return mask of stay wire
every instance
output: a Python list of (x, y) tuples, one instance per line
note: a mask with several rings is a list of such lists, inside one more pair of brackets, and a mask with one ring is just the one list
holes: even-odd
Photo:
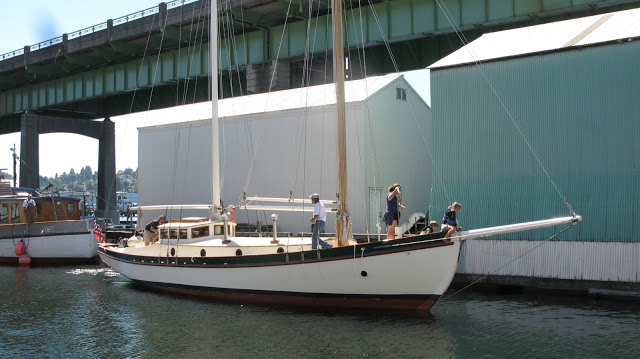
[(518, 256), (505, 264), (493, 270), (485, 275), (462, 288), (456, 291), (450, 295), (438, 300), (438, 302), (442, 302), (447, 300), (477, 283), (483, 280), (489, 276), (494, 274), (505, 267), (529, 253), (551, 240), (556, 237), (570, 228), (574, 226), (574, 224), (570, 224), (560, 231), (556, 233), (547, 239), (541, 242)]
[[(565, 204), (572, 215), (576, 215), (574, 209), (560, 190), (558, 185), (553, 179), (540, 159), (527, 137), (520, 128), (498, 92), (493, 84), (489, 79), (477, 58), (476, 54), (467, 46), (466, 47), (467, 51), (471, 54), (474, 63), (491, 89), (493, 93), (506, 113), (532, 154), (558, 194)], [(451, 14), (441, 0), (436, 0), (436, 2), (450, 24), (454, 29), (455, 33), (463, 44), (468, 46), (468, 41), (460, 29), (452, 20)]]

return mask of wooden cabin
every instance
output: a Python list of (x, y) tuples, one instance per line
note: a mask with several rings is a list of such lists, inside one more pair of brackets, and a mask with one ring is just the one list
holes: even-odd
[[(81, 220), (81, 215), (79, 205), (80, 199), (69, 197), (61, 197), (43, 196), (41, 197), (32, 197), (36, 204), (36, 217), (35, 222), (42, 222), (70, 220)], [(23, 207), (23, 203), (26, 197), (22, 196), (0, 196), (0, 225), (20, 223), (26, 223), (26, 215)]]

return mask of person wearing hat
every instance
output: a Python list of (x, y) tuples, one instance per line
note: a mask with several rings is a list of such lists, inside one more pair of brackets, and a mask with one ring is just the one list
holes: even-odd
[(385, 212), (383, 218), (387, 227), (387, 232), (386, 239), (394, 239), (395, 235), (395, 228), (398, 222), (399, 218), (399, 208), (404, 210), (407, 208), (401, 204), (398, 197), (401, 187), (397, 182), (388, 188), (387, 203)]
[(228, 207), (228, 211), (226, 214), (229, 222), (236, 222), (235, 211), (235, 206), (233, 205), (229, 205)]
[(32, 198), (32, 194), (28, 194), (27, 198), (23, 202), (23, 207), (25, 212), (26, 222), (30, 224), (34, 222), (36, 218), (37, 214), (36, 206), (35, 202)]
[(437, 230), (439, 225), (437, 221), (432, 220), (429, 224), (421, 233), (422, 234), (426, 234), (435, 233)]
[(320, 198), (317, 193), (313, 193), (310, 197), (314, 208), (313, 217), (310, 218), (310, 222), (312, 223), (312, 249), (317, 249), (319, 244), (322, 248), (330, 248), (333, 246), (328, 243), (320, 239), (320, 234), (324, 231), (326, 222), (326, 211), (324, 205), (320, 202)]

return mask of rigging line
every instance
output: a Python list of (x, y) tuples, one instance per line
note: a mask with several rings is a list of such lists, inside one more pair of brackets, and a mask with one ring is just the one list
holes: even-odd
[[(193, 32), (193, 24), (196, 16), (192, 16), (192, 20), (190, 25), (190, 29), (187, 52), (187, 57), (190, 59), (189, 63), (185, 64), (185, 75), (186, 79), (184, 82), (183, 88), (182, 105), (186, 104), (189, 79), (189, 73), (195, 52), (195, 43), (196, 39), (194, 37), (194, 45), (192, 46), (191, 40)], [(193, 121), (190, 121), (187, 129), (186, 150), (185, 158), (189, 158), (192, 131), (193, 127)], [(178, 130), (176, 133), (176, 147), (177, 149), (174, 162), (174, 168), (177, 168), (177, 159), (179, 151), (179, 140), (182, 131)], [(182, 179), (185, 184), (187, 177), (188, 169), (189, 165), (185, 164)], [(177, 217), (182, 219), (184, 211), (181, 206)], [(181, 187), (183, 197), (186, 186)], [(179, 36), (181, 41), (182, 26), (180, 30)], [(200, 6), (200, 15), (202, 14), (202, 9), (203, 5)], [(192, 15), (195, 15), (195, 6), (192, 11)], [(196, 33), (200, 27), (200, 22), (198, 22), (198, 27)], [(180, 46), (179, 48), (179, 54), (178, 58), (181, 58), (180, 53)], [(182, 113), (186, 109), (182, 106)], [(172, 191), (172, 197), (176, 191)], [(198, 16), (199, 20), (201, 16)], [(193, 46), (193, 51), (191, 50)]]
[[(499, 94), (493, 83), (489, 79), (473, 51), (467, 46), (467, 51), (469, 51), (473, 59), (474, 63), (479, 70), (483, 77), (487, 82), (493, 93), (506, 113), (534, 157), (537, 162), (568, 209), (571, 214), (575, 216), (575, 212), (566, 198), (561, 192), (556, 182), (554, 181), (526, 136), (520, 128), (509, 110)], [(456, 32), (456, 33), (465, 46), (469, 41), (465, 42), (466, 38), (463, 40), (464, 35), (461, 36), (461, 32), (452, 21), (445, 12), (445, 16)], [(436, 0), (440, 8), (446, 7), (440, 0)]]
[(574, 224), (570, 224), (560, 231), (521, 254), (507, 263), (501, 266), (469, 284), (462, 288), (456, 291), (450, 295), (445, 297), (438, 300), (438, 302), (442, 302), (449, 299), (454, 296), (489, 276), (494, 274), (503, 268), (509, 265), (515, 261), (546, 243), (564, 232), (570, 228), (574, 226)]
[[(441, 186), (447, 200), (447, 203), (451, 203), (449, 195), (443, 180), (442, 175), (438, 167), (427, 140), (423, 130), (418, 121), (416, 112), (411, 101), (408, 101), (411, 110), (413, 115), (414, 120), (416, 123), (416, 125), (420, 131), (421, 136), (430, 158)], [(433, 128), (433, 126), (430, 127)], [(433, 138), (433, 133), (432, 136)]]
[(269, 86), (268, 93), (270, 93), (272, 89), (273, 85), (273, 82), (277, 68), (277, 65), (282, 45), (287, 24), (288, 24), (288, 19), (289, 17), (292, 0), (289, 0), (284, 24), (279, 43), (274, 66)]
[[(192, 64), (196, 46), (192, 44), (191, 40), (193, 35), (193, 26), (195, 19), (193, 15), (190, 25), (190, 29), (188, 44), (186, 51), (189, 62), (185, 63), (185, 79), (182, 88), (183, 90), (182, 99), (180, 99), (180, 63), (178, 63), (178, 76), (176, 84), (176, 106), (186, 104), (189, 81), (189, 77), (190, 65)], [(169, 194), (169, 202), (173, 203), (177, 195), (175, 186), (178, 180), (177, 171), (172, 171), (170, 179), (170, 186), (171, 190)], [(178, 155), (180, 147), (180, 139), (183, 129), (179, 128), (175, 133), (175, 147), (177, 150), (174, 155), (173, 168), (178, 169)], [(189, 158), (190, 147), (193, 122), (191, 121), (185, 130), (187, 130), (186, 147), (186, 158)], [(178, 59), (182, 59), (182, 26), (179, 27), (178, 52)], [(188, 166), (185, 165), (182, 179), (183, 183), (187, 177)], [(178, 217), (182, 219), (183, 210), (181, 207), (178, 212)], [(202, 2), (200, 8), (200, 15), (202, 14), (204, 2)], [(186, 186), (181, 186), (182, 197)], [(181, 16), (183, 16), (184, 9), (181, 7)], [(183, 106), (180, 111), (184, 113), (185, 109)], [(195, 6), (192, 11), (192, 16), (195, 12)], [(170, 212), (167, 208), (165, 215)], [(200, 28), (200, 22), (198, 22), (198, 28)], [(201, 19), (201, 15), (197, 18)], [(195, 37), (194, 42), (195, 45)]]
[(370, 3), (370, 8), (371, 10), (379, 30), (386, 48), (392, 61), (395, 71), (395, 72), (399, 72), (399, 68), (391, 50), (390, 45), (387, 38), (385, 33), (384, 32), (373, 3), (372, 4), (372, 0), (368, 0), (369, 5)]
[[(250, 157), (249, 162), (250, 163), (249, 170), (245, 184), (243, 189), (243, 193), (246, 193), (252, 176), (256, 160), (255, 155), (257, 150), (257, 146), (254, 146), (252, 127), (248, 120), (244, 120), (244, 129), (246, 140), (247, 152)], [(243, 37), (245, 36), (244, 27), (244, 8), (240, 7), (241, 14), (242, 30)], [(243, 101), (243, 107), (244, 105), (244, 99)], [(231, 104), (234, 105), (234, 103)], [(248, 217), (248, 211), (247, 214)]]
[[(294, 172), (293, 181), (290, 187), (290, 193), (294, 193), (295, 188), (297, 184), (297, 179), (301, 156), (302, 157), (303, 167), (303, 185), (302, 190), (303, 196), (306, 192), (306, 165), (307, 137), (309, 117), (309, 88), (305, 86), (305, 79), (308, 87), (310, 84), (310, 75), (311, 71), (308, 69), (310, 62), (310, 39), (312, 15), (312, 6), (308, 6), (308, 13), (307, 26), (305, 40), (305, 49), (303, 61), (303, 72), (301, 82), (301, 93), (304, 98), (304, 118), (302, 122), (302, 127), (301, 131), (303, 140), (295, 147), (298, 147), (298, 157), (296, 161), (296, 169)], [(322, 163), (321, 161), (320, 170), (320, 183), (322, 183)], [(320, 152), (322, 160), (322, 147)], [(303, 208), (306, 206), (303, 202)], [(316, 30), (317, 28), (317, 21), (316, 23)]]

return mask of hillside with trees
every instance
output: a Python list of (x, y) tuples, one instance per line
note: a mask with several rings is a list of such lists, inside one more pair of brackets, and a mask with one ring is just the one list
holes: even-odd
[[(97, 193), (97, 171), (93, 172), (90, 166), (85, 166), (77, 174), (73, 168), (68, 172), (63, 172), (60, 176), (57, 172), (54, 177), (40, 177), (40, 188), (44, 188), (51, 183), (60, 191), (86, 192)], [(118, 171), (116, 175), (116, 191), (121, 192), (137, 192), (137, 169), (126, 168), (128, 169)]]

